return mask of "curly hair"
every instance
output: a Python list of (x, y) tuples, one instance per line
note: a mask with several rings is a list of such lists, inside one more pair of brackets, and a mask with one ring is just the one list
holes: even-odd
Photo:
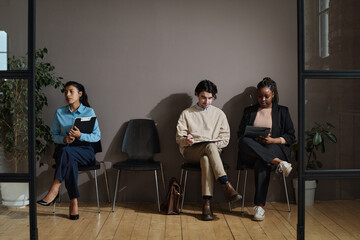
[(270, 89), (274, 94), (274, 97), (272, 101), (277, 104), (279, 101), (279, 96), (277, 87), (276, 82), (269, 77), (264, 77), (263, 80), (258, 83), (257, 88), (259, 91), (262, 88), (266, 87)]

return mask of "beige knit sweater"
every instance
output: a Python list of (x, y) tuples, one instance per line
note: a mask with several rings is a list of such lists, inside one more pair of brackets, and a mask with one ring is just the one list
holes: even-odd
[(179, 145), (180, 151), (183, 155), (184, 150), (187, 146), (186, 141), (184, 136), (191, 134), (194, 138), (195, 143), (209, 140), (220, 139), (217, 144), (218, 148), (223, 148), (227, 146), (229, 142), (230, 136), (230, 128), (226, 116), (222, 110), (212, 105), (208, 110), (200, 110), (193, 106), (189, 108), (184, 110), (181, 114), (178, 121), (177, 126), (176, 141)]

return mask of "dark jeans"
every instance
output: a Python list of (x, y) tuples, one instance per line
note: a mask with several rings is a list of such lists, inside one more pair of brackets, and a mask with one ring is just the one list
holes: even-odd
[(238, 165), (238, 169), (242, 169), (240, 168), (243, 167), (254, 169), (255, 185), (255, 191), (254, 204), (261, 204), (265, 206), (266, 200), (270, 179), (270, 174), (272, 170), (276, 168), (270, 161), (277, 157), (277, 158), (281, 159), (285, 159), (285, 156), (282, 151), (280, 147), (276, 144), (270, 144), (264, 145), (251, 138), (245, 137), (239, 140), (239, 148)]
[(78, 182), (78, 164), (85, 165), (91, 165), (95, 163), (95, 155), (94, 150), (92, 146), (74, 146), (60, 145), (56, 147), (54, 154), (54, 158), (56, 162), (56, 167), (54, 179), (59, 179), (61, 183), (65, 179), (65, 184), (70, 200), (79, 197)]

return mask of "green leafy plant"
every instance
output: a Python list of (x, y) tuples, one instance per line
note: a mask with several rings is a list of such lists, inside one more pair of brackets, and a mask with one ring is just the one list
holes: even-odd
[[(7, 160), (13, 162), (14, 172), (18, 172), (20, 162), (26, 160), (28, 156), (28, 86), (27, 79), (0, 79), (0, 143), (4, 150)], [(45, 47), (36, 51), (35, 60), (36, 63), (35, 68), (36, 72), (35, 81), (35, 114), (36, 136), (36, 157), (38, 161), (45, 152), (49, 144), (53, 142), (51, 137), (50, 128), (44, 122), (42, 118), (42, 111), (44, 106), (48, 105), (46, 96), (43, 92), (44, 88), (50, 86), (57, 88), (62, 86), (62, 78), (55, 75), (54, 71), (55, 67), (51, 64), (45, 61), (44, 58), (48, 51)], [(12, 70), (27, 70), (27, 62), (25, 57), (12, 57), (8, 59), (8, 68)]]
[[(310, 129), (310, 130), (305, 132), (306, 136), (306, 143), (305, 148), (307, 160), (306, 158), (306, 169), (313, 169), (313, 170), (317, 169), (322, 168), (323, 164), (319, 159), (318, 161), (317, 151), (319, 150), (323, 153), (325, 153), (325, 139), (328, 139), (330, 142), (335, 143), (337, 142), (337, 138), (331, 131), (332, 128), (336, 128), (333, 125), (327, 122), (326, 124), (321, 124), (315, 123), (315, 126)], [(296, 142), (292, 147), (294, 152), (296, 153), (296, 160), (298, 160), (298, 154), (299, 146)]]

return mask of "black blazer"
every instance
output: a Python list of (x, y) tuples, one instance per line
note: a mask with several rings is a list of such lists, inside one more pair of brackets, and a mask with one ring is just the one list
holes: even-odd
[[(275, 138), (282, 137), (286, 140), (287, 144), (278, 144), (284, 153), (287, 159), (285, 160), (290, 161), (291, 158), (290, 153), (291, 152), (290, 147), (296, 140), (295, 134), (295, 130), (287, 107), (276, 104), (273, 104), (272, 109), (272, 135), (271, 137)], [(238, 138), (242, 138), (245, 131), (246, 125), (250, 125), (252, 126), (255, 120), (257, 113), (259, 105), (250, 106), (244, 109), (244, 113), (240, 124), (238, 134)]]

